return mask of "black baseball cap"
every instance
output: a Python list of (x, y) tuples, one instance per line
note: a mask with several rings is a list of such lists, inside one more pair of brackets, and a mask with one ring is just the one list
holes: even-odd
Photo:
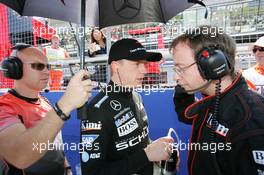
[(144, 60), (151, 61), (149, 62), (160, 61), (162, 58), (162, 54), (157, 52), (147, 52), (145, 47), (136, 40), (134, 39), (130, 39), (126, 38), (128, 39), (123, 39), (119, 40), (113, 44), (110, 50), (109, 55), (108, 64), (111, 64), (112, 61), (116, 61), (124, 59), (129, 60), (135, 61)]

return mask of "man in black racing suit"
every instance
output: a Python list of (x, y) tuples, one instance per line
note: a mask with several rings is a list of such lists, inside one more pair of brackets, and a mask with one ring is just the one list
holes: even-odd
[[(179, 120), (188, 124), (192, 124), (192, 133), (189, 145), (188, 170), (190, 175), (254, 175), (264, 175), (264, 98), (251, 90), (249, 90), (245, 80), (240, 74), (234, 71), (235, 57), (235, 44), (232, 38), (225, 34), (217, 33), (215, 37), (209, 36), (214, 33), (204, 34), (198, 34), (189, 33), (186, 33), (176, 38), (172, 43), (173, 53), (175, 65), (175, 73), (174, 77), (180, 86), (176, 86), (175, 90), (174, 99), (175, 109), (178, 114)], [(222, 58), (228, 59), (229, 69), (222, 69), (228, 72), (224, 75), (220, 76), (222, 88), (220, 96), (215, 95), (215, 88), (217, 88), (217, 80), (213, 80), (214, 72), (208, 69), (219, 70), (221, 66), (214, 68), (214, 64), (221, 62)], [(193, 92), (200, 90), (205, 97), (195, 103)], [(183, 65), (179, 66), (182, 58), (186, 64), (196, 61), (194, 65), (188, 67)], [(211, 32), (215, 31), (213, 27), (207, 26), (202, 26), (198, 29), (206, 29)], [(218, 108), (218, 115), (215, 115), (215, 108)], [(182, 91), (179, 87), (181, 86), (186, 91)], [(219, 96), (219, 103), (215, 104)]]
[(113, 44), (110, 51), (108, 63), (111, 65), (111, 81), (88, 105), (87, 120), (82, 120), (81, 125), (81, 140), (83, 148), (81, 155), (81, 165), (83, 174), (96, 175), (129, 175), (133, 174), (148, 175), (153, 175), (153, 161), (167, 160), (170, 154), (172, 148), (169, 143), (173, 142), (173, 138), (163, 137), (158, 139), (150, 144), (147, 117), (142, 101), (141, 96), (133, 90), (134, 87), (141, 84), (146, 72), (145, 64), (149, 61), (159, 61), (163, 55), (156, 53), (146, 52), (146, 49), (137, 41), (133, 39), (122, 39)]

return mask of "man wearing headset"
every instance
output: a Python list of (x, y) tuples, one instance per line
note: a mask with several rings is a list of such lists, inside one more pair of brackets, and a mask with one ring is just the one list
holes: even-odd
[(174, 140), (170, 137), (163, 137), (158, 139), (150, 144), (149, 139), (147, 117), (142, 100), (140, 95), (133, 90), (136, 87), (142, 85), (142, 81), (146, 72), (145, 64), (149, 61), (159, 61), (163, 56), (159, 53), (147, 52), (145, 48), (136, 40), (132, 39), (123, 39), (114, 43), (110, 50), (108, 62), (111, 70), (111, 80), (108, 85), (104, 88), (99, 93), (88, 105), (87, 120), (83, 120), (81, 124), (81, 140), (83, 147), (81, 154), (81, 159), (82, 173), (92, 175), (129, 175), (133, 174), (148, 175), (153, 174), (153, 162), (168, 159), (171, 151), (171, 144)]
[[(70, 111), (83, 105), (89, 96), (92, 88), (90, 80), (81, 81), (85, 75), (88, 76), (88, 72), (84, 71), (80, 71), (77, 75), (73, 77), (69, 84), (65, 93), (53, 107), (40, 93), (48, 84), (50, 66), (46, 56), (36, 48), (26, 44), (18, 44), (14, 48), (12, 56), (5, 58), (1, 64), (1, 69), (6, 77), (14, 80), (14, 88), (3, 94), (0, 98), (0, 144), (1, 156), (8, 167), (8, 175), (34, 175), (32, 174), (48, 175), (54, 174), (58, 175), (71, 174), (71, 171), (65, 170), (69, 166), (65, 161), (65, 157), (63, 151), (60, 147), (61, 139), (60, 131), (64, 123), (70, 116)], [(49, 143), (55, 143), (48, 149)]]
[[(246, 175), (250, 174), (259, 175), (264, 173), (264, 98), (248, 88), (246, 81), (241, 75), (234, 70), (235, 64), (235, 56), (236, 46), (234, 40), (220, 29), (215, 27), (207, 26), (200, 26), (181, 35), (173, 40), (170, 49), (173, 55), (175, 67), (174, 68), (175, 73), (174, 78), (177, 82), (176, 90), (174, 97), (175, 109), (178, 114), (179, 120), (188, 124), (192, 124), (192, 131), (191, 140), (188, 157), (188, 169), (190, 175), (210, 175), (214, 174), (221, 175)], [(204, 98), (194, 103), (194, 97), (193, 92), (199, 91), (203, 94)], [(212, 32), (217, 33), (212, 36)]]

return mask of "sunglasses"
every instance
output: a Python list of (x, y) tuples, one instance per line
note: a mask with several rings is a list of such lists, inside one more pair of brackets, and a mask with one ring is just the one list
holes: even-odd
[(49, 71), (51, 69), (51, 65), (50, 64), (36, 63), (23, 63), (26, 64), (30, 64), (32, 69), (39, 71), (43, 71), (46, 67)]
[(253, 53), (256, 53), (257, 51), (264, 52), (264, 47), (257, 47), (259, 48), (254, 48), (252, 49)]

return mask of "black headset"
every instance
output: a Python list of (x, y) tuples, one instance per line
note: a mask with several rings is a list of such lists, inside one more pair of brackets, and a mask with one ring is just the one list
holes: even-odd
[(221, 78), (226, 75), (230, 73), (231, 69), (231, 65), (229, 59), (226, 55), (222, 50), (215, 46), (209, 46), (211, 47), (206, 47), (201, 49), (196, 55), (196, 59), (199, 71), (202, 77), (208, 80), (216, 80)]
[(21, 60), (17, 57), (17, 52), (27, 48), (32, 47), (31, 45), (23, 43), (18, 43), (13, 47), (12, 48), (13, 52), (12, 53), (9, 57), (4, 58), (1, 64), (1, 68), (3, 69), (3, 73), (6, 78), (15, 79), (13, 80), (18, 80), (22, 78), (23, 74), (23, 64)]
[[(230, 73), (232, 69), (231, 66), (230, 62), (228, 57), (221, 48), (220, 46), (215, 45), (211, 45), (207, 47), (203, 47), (199, 52), (195, 54), (195, 57), (200, 74), (204, 79), (209, 80), (217, 80)], [(198, 36), (204, 35), (202, 34), (198, 34), (194, 31), (190, 34), (188, 34), (190, 39), (190, 40), (199, 39)]]

